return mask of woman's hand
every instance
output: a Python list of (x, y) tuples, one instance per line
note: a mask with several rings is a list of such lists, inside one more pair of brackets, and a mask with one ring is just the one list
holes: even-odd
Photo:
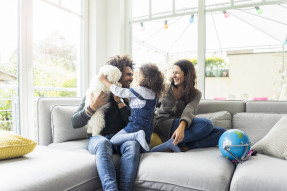
[(171, 139), (174, 139), (173, 144), (176, 145), (181, 142), (182, 142), (182, 141), (184, 138), (184, 131), (187, 123), (185, 122), (187, 121), (181, 121), (177, 129), (176, 129), (171, 137)]

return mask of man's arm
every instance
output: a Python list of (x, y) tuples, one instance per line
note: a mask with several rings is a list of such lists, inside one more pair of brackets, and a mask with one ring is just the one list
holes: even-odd
[(77, 110), (73, 115), (72, 118), (72, 122), (73, 128), (80, 128), (86, 125), (93, 114), (98, 109), (107, 103), (107, 94), (106, 94), (102, 92), (96, 97), (94, 97), (93, 93), (91, 96), (91, 102), (89, 106), (88, 107), (90, 108), (85, 108), (85, 103), (86, 97), (84, 97), (81, 104)]
[(85, 110), (87, 109), (85, 107), (84, 109), (86, 97), (84, 97), (81, 103), (81, 104), (77, 110), (72, 116), (71, 121), (72, 119), (72, 124), (73, 128), (80, 128), (84, 126), (88, 123), (88, 121), (91, 117), (87, 114)]

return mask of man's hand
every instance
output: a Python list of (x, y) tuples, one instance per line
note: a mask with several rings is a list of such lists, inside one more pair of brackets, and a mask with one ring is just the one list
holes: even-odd
[(90, 107), (93, 111), (95, 111), (107, 103), (108, 99), (108, 95), (106, 94), (102, 91), (101, 91), (99, 95), (97, 96), (99, 97), (94, 97), (94, 95), (92, 92), (90, 99), (91, 100)]
[(116, 97), (113, 93), (113, 97), (116, 103), (117, 101), (118, 104), (119, 109), (120, 109), (126, 106), (124, 102), (120, 102), (119, 104), (119, 102), (121, 98), (117, 96)]
[(116, 97), (113, 93), (113, 97), (116, 103), (117, 102), (121, 99), (121, 98), (117, 96)]

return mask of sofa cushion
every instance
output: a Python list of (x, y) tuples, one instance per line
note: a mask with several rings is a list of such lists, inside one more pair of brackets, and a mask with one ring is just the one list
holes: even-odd
[(11, 132), (0, 130), (0, 160), (2, 159), (6, 159), (18, 157), (25, 155), (33, 151), (37, 143), (29, 139)]
[(246, 112), (251, 113), (273, 113), (282, 114), (287, 113), (287, 101), (255, 101), (249, 100), (246, 104)]
[(286, 191), (287, 185), (286, 177), (287, 167), (287, 161), (268, 156), (266, 155), (258, 154), (255, 156), (251, 156), (248, 160), (243, 162), (242, 164), (238, 164), (234, 173), (230, 187), (230, 191), (248, 191), (246, 190), (255, 191)]
[(74, 151), (84, 152), (89, 153), (87, 149), (88, 143), (88, 139), (84, 139), (80, 140), (77, 140), (69, 141), (58, 143), (52, 143), (48, 145), (49, 147), (59, 149)]
[(242, 130), (247, 133), (248, 136), (251, 142), (251, 145), (253, 145), (263, 138), (275, 124), (279, 121), (282, 116), (282, 114), (274, 114), (254, 113), (237, 113), (233, 118), (233, 128)]
[[(91, 155), (87, 149), (88, 141), (88, 139), (84, 139), (82, 140), (78, 140), (70, 141), (59, 143), (52, 143), (47, 146), (50, 148), (59, 149), (63, 150), (74, 151)], [(118, 154), (113, 154), (113, 162), (117, 169), (118, 165), (118, 164), (120, 160), (120, 155)]]
[(230, 161), (224, 158), (217, 147), (211, 147), (213, 148), (196, 149), (188, 151), (188, 152), (172, 153), (163, 152), (147, 153), (141, 155), (140, 163), (136, 179), (134, 185), (135, 190), (151, 190), (174, 191), (204, 190), (221, 191), (228, 190), (235, 167), (235, 165)]
[(40, 97), (37, 101), (37, 112), (38, 140), (38, 144), (41, 145), (46, 145), (46, 146), (53, 142), (52, 134), (51, 121), (51, 107), (54, 105), (80, 105), (83, 98), (79, 97)]
[(6, 191), (10, 190), (17, 191), (40, 191), (38, 190), (47, 191), (72, 191), (93, 191), (101, 187), (101, 183), (96, 171), (94, 155), (80, 153), (55, 149), (50, 148), (46, 146), (37, 146), (33, 152), (26, 155), (24, 157), (0, 161), (0, 191)]
[(87, 138), (87, 129), (85, 128), (73, 129), (72, 124), (71, 118), (75, 111), (77, 110), (78, 106), (72, 105), (55, 105), (51, 107), (51, 124), (53, 141), (54, 143), (58, 143), (68, 141), (82, 139)]
[(209, 119), (213, 122), (214, 126), (218, 127), (222, 127), (226, 129), (230, 129), (232, 127), (231, 118), (231, 114), (227, 111), (220, 111), (218, 112), (202, 114), (195, 115), (195, 117), (201, 118), (205, 118)]
[(279, 120), (265, 136), (265, 137), (255, 144), (252, 148), (260, 153), (278, 158), (285, 159), (286, 161), (287, 157), (287, 116), (284, 116)]
[(151, 136), (150, 146), (150, 150), (151, 149), (156, 146), (162, 143), (162, 141), (159, 136), (155, 133), (153, 132)]
[(225, 101), (219, 100), (200, 100), (200, 102), (196, 110), (195, 114), (202, 114), (206, 113), (222, 111), (226, 111), (230, 112), (232, 116), (236, 114), (237, 113), (246, 111), (245, 110), (245, 101), (235, 101), (227, 100), (229, 101), (223, 100)]

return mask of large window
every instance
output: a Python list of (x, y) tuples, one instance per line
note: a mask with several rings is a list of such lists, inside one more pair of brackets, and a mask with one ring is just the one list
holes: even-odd
[(0, 22), (1, 26), (0, 35), (0, 94), (0, 130), (6, 130), (11, 131), (18, 132), (17, 112), (18, 110), (17, 106), (18, 100), (18, 45), (18, 24), (18, 0), (5, 1), (1, 0), (0, 3)]
[(86, 1), (82, 0), (32, 0), (22, 1), (12, 0), (10, 1), (0, 1), (0, 22), (1, 26), (0, 37), (0, 119), (0, 129), (3, 130), (13, 131), (34, 138), (37, 133), (34, 124), (36, 117), (35, 112), (36, 100), (41, 96), (52, 97), (50, 96), (63, 97), (70, 97), (81, 96), (81, 89), (80, 85), (81, 78), (79, 70), (81, 69), (81, 56), (83, 43), (82, 40), (83, 13), (82, 4)]
[(46, 1), (38, 0), (34, 0), (33, 31), (33, 58), (34, 80), (34, 96), (77, 96), (77, 70), (79, 65), (80, 57), (81, 22), (81, 0), (65, 1), (60, 1), (57, 3), (47, 3)]
[[(204, 64), (204, 76), (200, 73), (197, 78), (204, 79), (203, 91), (206, 99), (253, 100), (287, 100), (286, 77), (287, 61), (286, 57), (287, 41), (287, 3), (281, 1), (247, 0), (240, 0), (236, 1), (228, 0), (205, 0), (205, 13), (204, 17), (199, 18), (198, 11), (203, 7), (198, 7), (198, 0), (192, 0), (184, 1), (180, 0), (166, 1), (166, 6), (161, 6), (161, 1), (157, 0), (147, 0), (140, 3), (137, 1), (132, 1), (133, 5), (132, 17), (131, 21), (132, 25), (132, 52), (134, 60), (139, 64), (147, 62), (153, 62), (158, 64), (168, 77), (171, 66), (177, 59), (188, 59), (192, 61), (196, 68), (199, 68), (199, 64)], [(198, 45), (204, 41), (199, 41), (200, 35), (205, 34), (205, 39), (205, 51), (198, 50)], [(198, 58), (201, 54), (205, 55), (205, 63), (197, 63)], [(205, 26), (199, 30), (200, 21), (205, 21)]]
[[(221, 99), (264, 100), (286, 100), (286, 79), (286, 65), (287, 61), (284, 57), (284, 49), (287, 32), (287, 4), (264, 4), (256, 6), (248, 6), (241, 8), (225, 10), (226, 12), (219, 11), (211, 12), (206, 14), (206, 43), (206, 57), (212, 56), (214, 58), (221, 59), (222, 63), (218, 63), (214, 62), (209, 69), (209, 74), (206, 78), (206, 98), (212, 99), (216, 98)], [(224, 71), (226, 72), (223, 78)]]

